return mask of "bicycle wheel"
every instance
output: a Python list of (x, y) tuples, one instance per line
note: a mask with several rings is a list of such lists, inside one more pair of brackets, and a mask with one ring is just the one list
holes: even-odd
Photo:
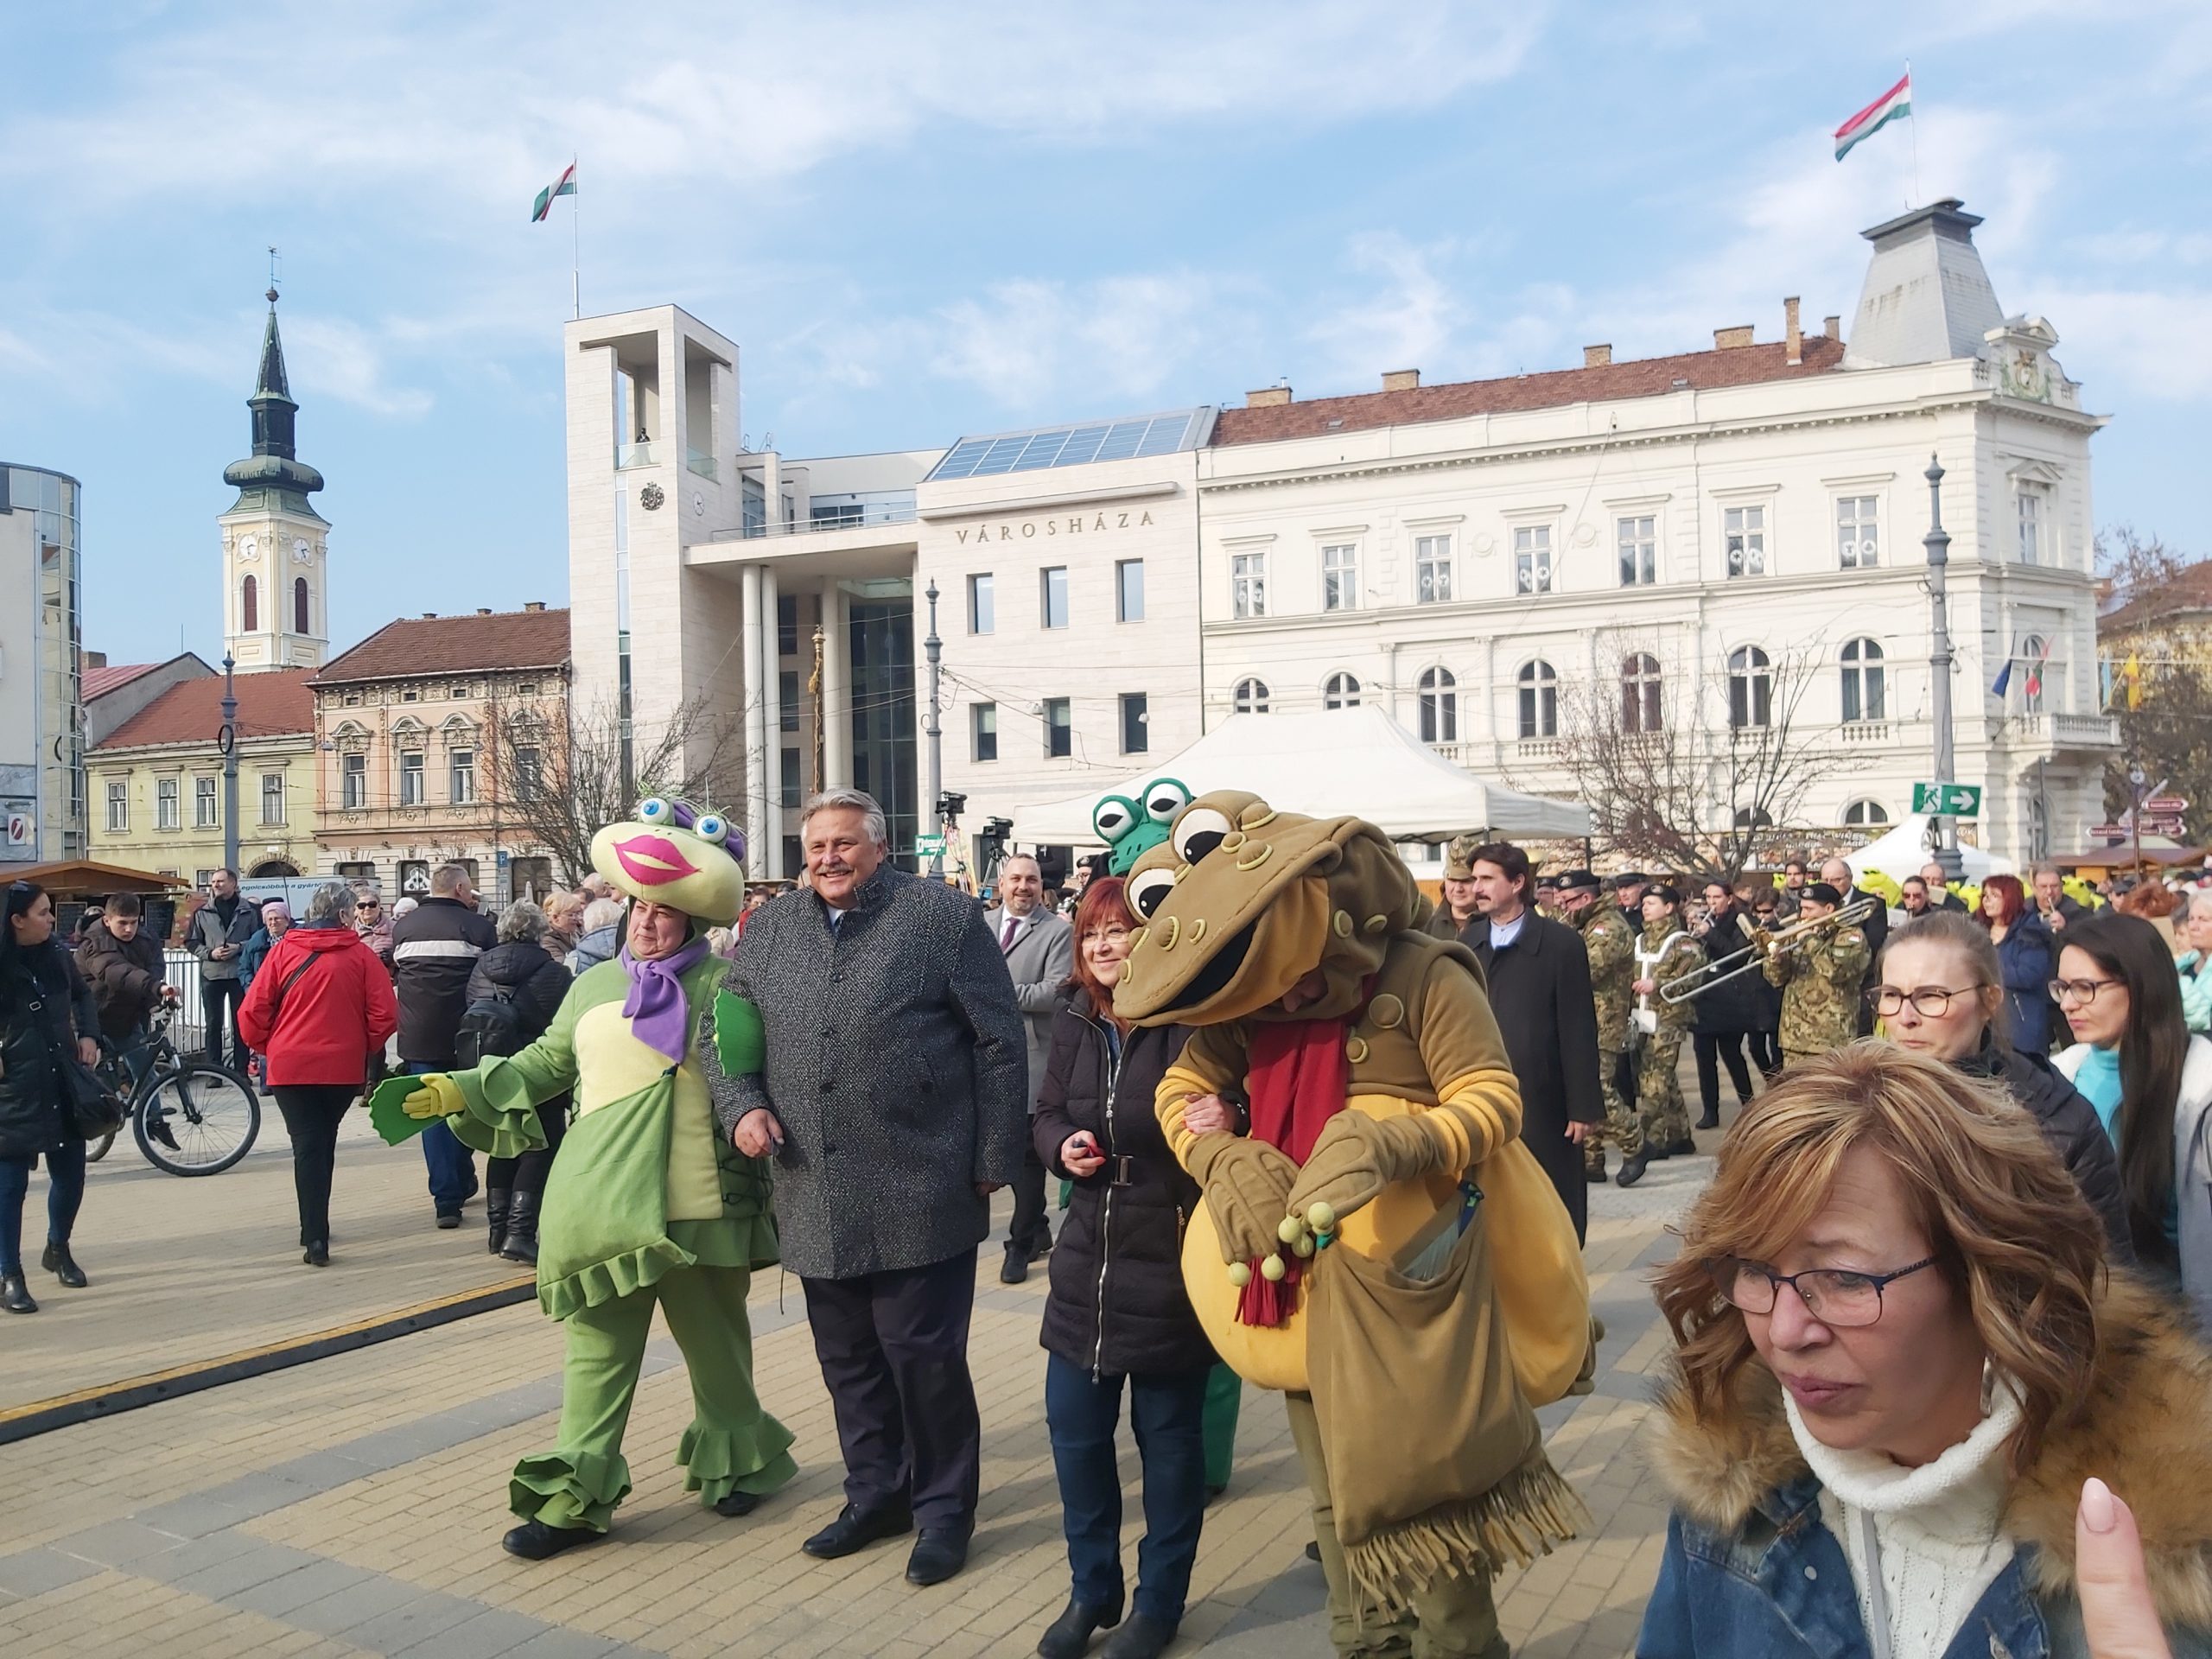
[(200, 1061), (190, 1061), (159, 1073), (137, 1100), (132, 1118), (133, 1131), (142, 1154), (157, 1168), (179, 1176), (208, 1176), (232, 1166), (251, 1149), (261, 1125), (258, 1096), (250, 1084), (233, 1071)]
[(116, 1137), (117, 1131), (111, 1131), (87, 1142), (86, 1156), (88, 1163), (99, 1161), (111, 1147)]

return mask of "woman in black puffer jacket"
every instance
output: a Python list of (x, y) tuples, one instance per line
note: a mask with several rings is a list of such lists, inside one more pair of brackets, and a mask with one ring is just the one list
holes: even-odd
[[(1111, 995), (1138, 920), (1128, 911), (1121, 880), (1092, 880), (1075, 912), (1075, 970), (1052, 1027), (1051, 1049), (1033, 1121), (1035, 1149), (1048, 1168), (1074, 1182), (1066, 1220), (1052, 1252), (1041, 1341), (1049, 1353), (1046, 1402), (1073, 1580), (1070, 1605), (1038, 1645), (1046, 1659), (1082, 1654), (1096, 1629), (1119, 1624), (1103, 1651), (1108, 1659), (1151, 1659), (1172, 1640), (1183, 1612), (1206, 1497), (1204, 1421), (1207, 1382), (1217, 1359), (1189, 1302), (1179, 1268), (1183, 1229), (1199, 1192), (1168, 1149), (1154, 1112), (1155, 1090), (1189, 1034), (1183, 1027), (1126, 1027), (1111, 1016)], [(1142, 1465), (1145, 1523), (1133, 1616), (1122, 1624), (1121, 1495), (1115, 1442), (1125, 1383)]]
[[(499, 1051), (512, 1053), (544, 1034), (574, 981), (567, 967), (547, 949), (548, 918), (538, 904), (518, 899), (501, 913), (497, 925), (497, 944), (477, 960), (466, 990), (467, 1007), (503, 1002), (515, 1016)], [(486, 1192), (489, 1252), (518, 1262), (536, 1262), (539, 1206), (550, 1166), (567, 1126), (571, 1097), (564, 1092), (536, 1108), (546, 1145), (513, 1158), (487, 1160)]]
[(35, 883), (18, 880), (9, 884), (0, 931), (0, 1308), (20, 1313), (36, 1312), (38, 1305), (28, 1290), (21, 1253), (22, 1217), (33, 1166), (43, 1157), (48, 1173), (48, 1231), (41, 1264), (67, 1287), (83, 1287), (88, 1281), (70, 1254), (69, 1241), (86, 1186), (86, 1143), (71, 1109), (64, 1058), (72, 1054), (88, 1065), (98, 1061), (99, 1015), (92, 994), (67, 952), (55, 938), (52, 898)]

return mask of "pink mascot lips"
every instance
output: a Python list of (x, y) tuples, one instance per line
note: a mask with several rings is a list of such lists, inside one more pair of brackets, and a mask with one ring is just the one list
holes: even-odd
[(697, 873), (697, 869), (670, 840), (658, 835), (644, 834), (614, 844), (612, 849), (624, 873), (646, 887), (663, 885)]

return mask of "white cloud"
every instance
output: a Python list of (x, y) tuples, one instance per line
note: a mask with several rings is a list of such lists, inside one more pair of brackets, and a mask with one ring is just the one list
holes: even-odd
[(2035, 309), (2045, 313), (2063, 334), (2056, 355), (2072, 377), (2085, 381), (2085, 399), (2091, 407), (2106, 410), (2118, 405), (2128, 388), (2165, 400), (2200, 403), (2212, 398), (2212, 368), (2199, 344), (2212, 337), (2212, 290), (2201, 289), (2169, 291), (2054, 289), (2040, 297)]
[(1315, 322), (1306, 333), (1324, 353), (1319, 365), (1323, 385), (1367, 381), (1386, 370), (1436, 364), (1447, 356), (1465, 314), (1463, 303), (1449, 276), (1436, 267), (1452, 263), (1456, 248), (1449, 240), (1420, 246), (1396, 232), (1365, 232), (1351, 239), (1346, 262), (1360, 276), (1376, 279), (1376, 290)]
[(1200, 347), (1237, 328), (1223, 283), (1194, 272), (1122, 274), (1081, 283), (1024, 278), (995, 284), (982, 297), (964, 299), (941, 308), (929, 331), (929, 367), (942, 377), (973, 384), (1008, 409), (1027, 410), (1052, 403), (1085, 415), (1118, 412), (1097, 401), (1151, 397), (1178, 375)]
[(435, 401), (428, 391), (391, 384), (386, 343), (370, 332), (342, 320), (296, 315), (285, 320), (287, 366), (296, 397), (323, 394), (385, 416), (414, 420), (428, 413)]

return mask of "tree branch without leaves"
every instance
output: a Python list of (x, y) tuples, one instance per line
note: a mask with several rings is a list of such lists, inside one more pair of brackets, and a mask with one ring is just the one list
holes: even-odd
[[(2096, 569), (2111, 582), (2110, 624), (2101, 644), (2115, 672), (2110, 709), (2118, 721), (2123, 748), (2107, 766), (2104, 780), (2105, 807), (2114, 818), (2131, 809), (2133, 794), (2126, 772), (2131, 766), (2141, 766), (2150, 786), (2190, 800), (2184, 828), (2200, 836), (2212, 823), (2212, 571), (2164, 546), (2162, 540), (2120, 525), (2099, 535), (2095, 545)], [(2133, 652), (2139, 663), (2141, 705), (2132, 709), (2119, 670)]]

